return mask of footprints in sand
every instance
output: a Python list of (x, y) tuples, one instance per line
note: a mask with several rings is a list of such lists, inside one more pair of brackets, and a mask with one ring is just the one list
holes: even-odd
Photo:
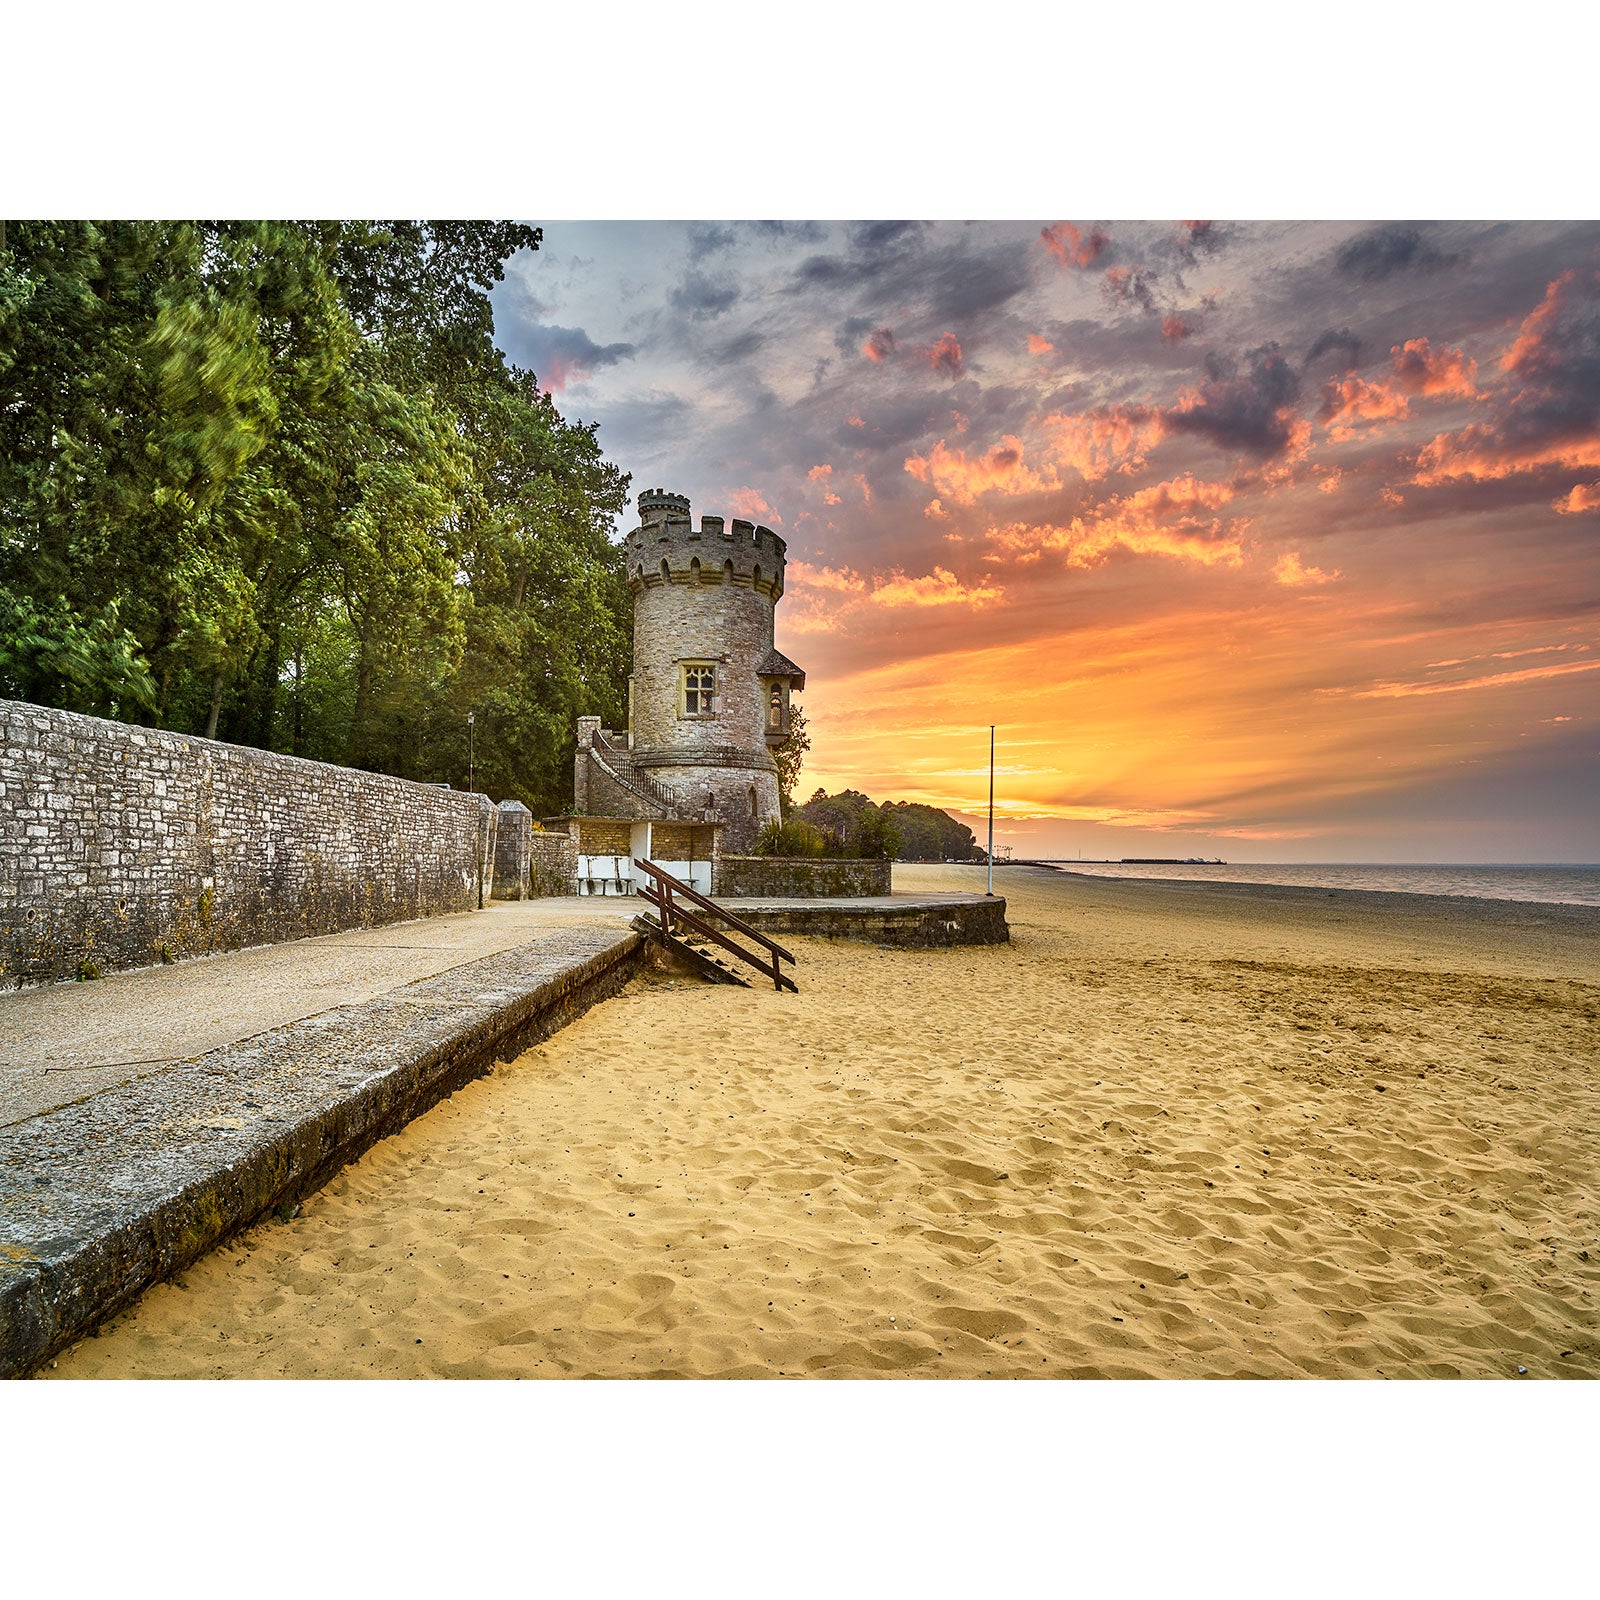
[(1014, 1312), (994, 1307), (981, 1308), (954, 1306), (933, 1314), (930, 1320), (939, 1326), (964, 1332), (982, 1340), (992, 1340), (1014, 1337), (1027, 1331), (1030, 1325), (1026, 1319)]
[(658, 1273), (636, 1273), (592, 1295), (585, 1308), (582, 1318), (586, 1326), (599, 1329), (624, 1329), (635, 1328), (665, 1331), (678, 1321), (677, 1311), (668, 1309), (668, 1303), (679, 1286), (677, 1279)]

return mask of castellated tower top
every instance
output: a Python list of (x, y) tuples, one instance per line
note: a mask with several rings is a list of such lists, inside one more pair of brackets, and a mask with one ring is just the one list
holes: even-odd
[(657, 488), (638, 496), (640, 525), (624, 539), (629, 586), (634, 594), (663, 584), (726, 585), (755, 590), (775, 603), (782, 595), (786, 542), (770, 528), (744, 520), (705, 515), (698, 529), (694, 526), (688, 497)]

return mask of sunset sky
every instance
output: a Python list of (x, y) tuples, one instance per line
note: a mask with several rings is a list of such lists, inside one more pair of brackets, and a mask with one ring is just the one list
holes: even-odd
[(634, 482), (689, 494), (695, 511), (764, 520), (788, 539), (788, 587), (778, 612), (778, 644), (806, 668), (813, 749), (800, 785), (933, 803), (978, 823), (987, 791), (988, 723), (998, 723), (997, 840), (1023, 855), (1208, 855), (1234, 860), (1600, 861), (1600, 224), (1129, 222), (1049, 219), (1026, 223), (544, 224), (544, 250), (514, 262), (496, 296), (498, 340), (511, 358), (536, 370), (567, 416), (598, 423), (601, 445)]

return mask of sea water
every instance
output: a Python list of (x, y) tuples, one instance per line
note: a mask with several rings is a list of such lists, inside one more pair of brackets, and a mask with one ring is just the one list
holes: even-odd
[(1067, 871), (1101, 877), (1160, 879), (1382, 891), (1520, 901), (1600, 906), (1600, 865), (1452, 864), (1395, 865), (1391, 864), (1138, 864), (1094, 863), (1064, 860), (1051, 863)]

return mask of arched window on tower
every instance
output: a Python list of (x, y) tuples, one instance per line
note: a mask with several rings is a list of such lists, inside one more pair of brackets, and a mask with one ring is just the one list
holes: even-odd
[(768, 716), (768, 730), (774, 732), (781, 731), (783, 726), (783, 702), (781, 686), (775, 683), (770, 689)]
[(751, 786), (749, 790), (748, 801), (749, 807), (748, 814), (751, 819), (757, 816), (757, 792), (755, 787)]
[(661, 579), (664, 584), (670, 584), (670, 567), (667, 559), (663, 558), (660, 565)]

